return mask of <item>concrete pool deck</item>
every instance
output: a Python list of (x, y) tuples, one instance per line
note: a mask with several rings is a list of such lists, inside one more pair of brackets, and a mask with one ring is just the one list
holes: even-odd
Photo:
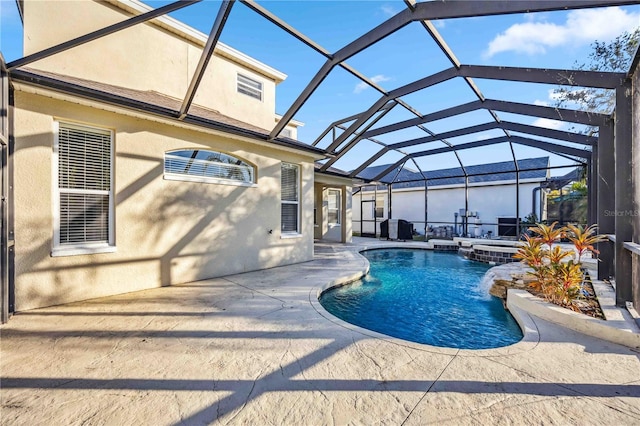
[(317, 291), (328, 283), (363, 273), (368, 263), (356, 252), (364, 246), (385, 245), (377, 240), (360, 240), (350, 245), (316, 243), (316, 258), (312, 262), (19, 313), (0, 328), (1, 424), (151, 424), (156, 425), (221, 423), (262, 425), (385, 424), (610, 424), (623, 425), (640, 424), (640, 354), (626, 347), (575, 332), (534, 317), (527, 317), (535, 332), (536, 339), (498, 350), (470, 351), (437, 348), (388, 339), (346, 325), (321, 309), (315, 301)]

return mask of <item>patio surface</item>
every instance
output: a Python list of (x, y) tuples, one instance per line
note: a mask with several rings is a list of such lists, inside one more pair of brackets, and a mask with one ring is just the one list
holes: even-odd
[(362, 244), (342, 245), (316, 242), (316, 260), (307, 263), (25, 312), (16, 315), (0, 329), (1, 421), (2, 425), (75, 424), (163, 425), (182, 424), (320, 425), (329, 424), (566, 424), (623, 425), (640, 424), (640, 354), (628, 348), (577, 333), (530, 316), (534, 338), (504, 349), (476, 351), (444, 349), (389, 339), (345, 324), (322, 310), (316, 299), (318, 289), (332, 281), (363, 272), (368, 264), (357, 252)]

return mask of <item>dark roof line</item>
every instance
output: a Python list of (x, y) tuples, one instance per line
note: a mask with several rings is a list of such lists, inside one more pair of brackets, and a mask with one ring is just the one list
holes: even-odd
[[(515, 180), (516, 169), (512, 161), (499, 162), (465, 167), (470, 183), (492, 182), (510, 180)], [(520, 170), (520, 179), (535, 179), (546, 180), (549, 163), (549, 157), (539, 157), (535, 158), (518, 160), (518, 170)], [(424, 172), (429, 186), (436, 186), (464, 184), (465, 180), (461, 167)], [(397, 173), (397, 169), (392, 171), (378, 181), (385, 184), (393, 183), (393, 188), (401, 188), (420, 187), (424, 185), (424, 179), (420, 173), (403, 168), (392, 183), (393, 176)], [(369, 167), (358, 175), (365, 180), (371, 179), (387, 167), (387, 165)]]

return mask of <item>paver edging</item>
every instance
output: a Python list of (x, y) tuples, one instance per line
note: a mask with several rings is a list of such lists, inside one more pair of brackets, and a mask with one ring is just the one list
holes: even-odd
[(602, 320), (585, 315), (553, 304), (545, 301), (533, 295), (525, 290), (509, 289), (507, 293), (507, 306), (510, 310), (515, 309), (521, 309), (531, 315), (578, 332), (632, 348), (640, 349), (640, 334), (627, 330), (615, 327), (615, 324), (607, 324), (607, 320)]

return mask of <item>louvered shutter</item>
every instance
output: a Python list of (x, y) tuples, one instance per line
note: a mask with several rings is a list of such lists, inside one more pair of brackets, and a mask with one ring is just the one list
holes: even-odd
[(282, 163), (281, 172), (281, 198), (282, 202), (281, 209), (281, 231), (284, 233), (292, 233), (299, 232), (299, 167), (293, 164)]
[(111, 132), (104, 130), (60, 123), (58, 135), (58, 170), (59, 214), (59, 245), (68, 245), (101, 242), (109, 243), (109, 220), (111, 189)]

